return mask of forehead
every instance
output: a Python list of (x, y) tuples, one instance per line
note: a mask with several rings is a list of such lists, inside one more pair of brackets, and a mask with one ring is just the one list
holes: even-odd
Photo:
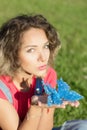
[(21, 41), (22, 41), (23, 45), (32, 44), (36, 44), (45, 43), (49, 40), (48, 39), (44, 30), (42, 29), (36, 28), (32, 28), (28, 30), (23, 33)]

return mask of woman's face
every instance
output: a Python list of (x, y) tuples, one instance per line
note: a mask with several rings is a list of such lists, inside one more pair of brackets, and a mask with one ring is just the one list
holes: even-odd
[(36, 28), (32, 28), (30, 29), (23, 34), (22, 41), (22, 45), (19, 52), (19, 57), (21, 65), (21, 66), (23, 69), (25, 71), (34, 75), (39, 76), (44, 76), (46, 73), (48, 66), (48, 62), (50, 54), (49, 46), (49, 42), (44, 31), (41, 29)]

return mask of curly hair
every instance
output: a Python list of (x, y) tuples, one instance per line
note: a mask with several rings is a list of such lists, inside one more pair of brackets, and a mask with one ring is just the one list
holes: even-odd
[(11, 19), (2, 25), (0, 29), (0, 61), (0, 75), (6, 74), (7, 75), (14, 75), (14, 71), (15, 73), (19, 67), (20, 69), (20, 66), (18, 56), (18, 52), (22, 43), (21, 40), (22, 35), (23, 37), (23, 33), (33, 27), (35, 28), (39, 28), (44, 30), (49, 41), (50, 50), (51, 54), (50, 52), (49, 64), (51, 65), (53, 63), (54, 55), (57, 47), (58, 48), (60, 46), (60, 42), (59, 37), (55, 28), (48, 22), (46, 18), (39, 14), (35, 15), (20, 15)]

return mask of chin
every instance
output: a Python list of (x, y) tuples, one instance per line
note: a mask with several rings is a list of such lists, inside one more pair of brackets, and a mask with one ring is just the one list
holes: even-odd
[(44, 72), (39, 72), (35, 75), (38, 77), (43, 77), (41, 78), (45, 77), (47, 71), (42, 71)]

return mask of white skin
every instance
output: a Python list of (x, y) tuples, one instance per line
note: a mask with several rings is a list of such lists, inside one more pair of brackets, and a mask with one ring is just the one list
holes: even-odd
[[(22, 44), (19, 54), (19, 58), (20, 58), (21, 65), (23, 68), (24, 69), (30, 73), (37, 76), (43, 76), (46, 72), (48, 64), (48, 62), (50, 54), (49, 46), (49, 42), (46, 36), (44, 31), (40, 29), (31, 28), (33, 29), (31, 29), (24, 34), (22, 39), (24, 40), (22, 42), (25, 44)], [(40, 70), (39, 66), (40, 67), (45, 65), (46, 66), (45, 69), (41, 70)]]
[[(22, 45), (19, 52), (19, 57), (22, 69), (21, 69), (15, 73), (13, 80), (14, 83), (19, 90), (21, 90), (20, 82), (24, 79), (28, 79), (28, 84), (31, 84), (33, 75), (34, 76), (37, 76), (44, 77), (46, 74), (48, 67), (48, 62), (50, 54), (49, 46), (49, 42), (44, 31), (41, 29), (32, 28), (26, 32), (25, 31), (21, 40), (22, 41)], [(31, 105), (30, 109), (29, 109), (25, 118), (24, 121), (19, 123), (19, 118), (17, 113), (13, 106), (7, 101), (3, 100), (5, 99), (0, 99), (0, 125), (3, 130), (51, 130), (53, 126), (53, 117), (55, 108), (65, 108), (66, 104), (69, 104), (76, 107), (79, 105), (79, 102), (70, 103), (68, 102), (64, 102), (62, 105), (58, 106), (55, 105), (55, 106), (49, 108), (49, 112), (47, 112), (48, 107), (47, 106), (45, 102), (47, 97), (45, 96), (42, 96), (38, 97), (34, 97), (37, 99), (38, 105)], [(24, 72), (24, 70), (30, 73), (32, 74), (30, 75)], [(40, 102), (44, 100), (44, 103)], [(34, 125), (33, 123), (34, 121)]]

